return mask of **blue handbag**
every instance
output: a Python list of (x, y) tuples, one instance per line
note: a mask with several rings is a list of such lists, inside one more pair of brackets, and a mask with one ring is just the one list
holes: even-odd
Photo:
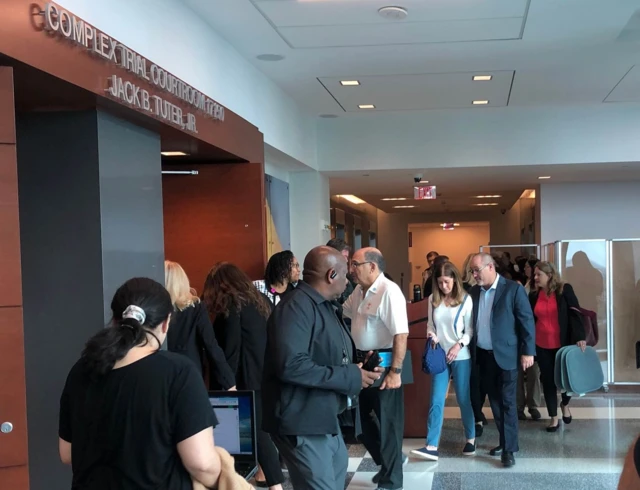
[[(439, 344), (434, 343), (431, 339), (427, 339), (423, 353), (422, 364), (422, 369), (424, 373), (433, 375), (444, 372), (447, 368), (446, 353)], [(461, 311), (467, 298), (467, 294), (465, 297), (457, 312), (454, 322), (454, 328), (457, 323)], [(434, 314), (434, 309), (432, 304), (431, 318), (433, 323), (436, 328)]]

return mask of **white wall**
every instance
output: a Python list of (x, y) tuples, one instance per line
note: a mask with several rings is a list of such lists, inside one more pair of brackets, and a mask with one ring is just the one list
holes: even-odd
[(385, 258), (387, 265), (387, 271), (392, 277), (397, 284), (401, 286), (406, 297), (409, 298), (409, 294), (411, 278), (411, 270), (409, 265), (408, 250), (408, 235), (409, 215), (405, 214), (394, 214), (388, 213), (378, 210), (378, 247)]
[(291, 242), (293, 251), (301, 264), (308, 252), (313, 248), (320, 245), (325, 245), (330, 238), (330, 230), (322, 230), (322, 224), (330, 225), (330, 198), (328, 178), (315, 171), (306, 172), (291, 172), (289, 176), (290, 185)]
[(560, 240), (631, 238), (640, 238), (640, 182), (613, 182), (611, 183), (549, 184), (541, 184), (539, 194), (541, 213), (541, 233), (542, 245)]
[(403, 113), (377, 113), (320, 121), (318, 125), (318, 159), (321, 170), (373, 170), (399, 168), (412, 169), (516, 165), (564, 164), (637, 161), (640, 154), (640, 140), (635, 132), (640, 125), (640, 106), (628, 104), (600, 104), (596, 106), (574, 107), (507, 108), (496, 110), (489, 108), (447, 111), (410, 111)]
[(474, 223), (472, 224), (464, 224), (453, 231), (444, 231), (439, 227), (427, 227), (416, 225), (409, 225), (409, 230), (412, 234), (412, 245), (409, 249), (409, 259), (412, 265), (411, 284), (423, 284), (422, 273), (428, 266), (425, 255), (430, 251), (436, 251), (440, 254), (445, 255), (462, 271), (462, 266), (469, 253), (477, 253), (481, 245), (488, 245), (490, 236), (489, 223)]
[(316, 168), (316, 120), (302, 112), (294, 101), (260, 71), (247, 61), (203, 20), (179, 0), (112, 0), (105, 2), (82, 0), (57, 0), (61, 5), (203, 92), (258, 127), (264, 135), (265, 142), (311, 167)]

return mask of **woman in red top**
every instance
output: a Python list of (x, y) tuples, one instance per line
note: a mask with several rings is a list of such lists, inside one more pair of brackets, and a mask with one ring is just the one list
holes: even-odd
[[(560, 348), (568, 345), (577, 344), (584, 351), (586, 346), (584, 329), (580, 319), (572, 308), (578, 308), (579, 304), (573, 289), (570, 284), (564, 284), (554, 265), (548, 262), (540, 262), (535, 266), (534, 279), (535, 286), (529, 296), (536, 323), (536, 355), (547, 408), (551, 419), (546, 431), (551, 432), (557, 431), (559, 424), (557, 413), (557, 388), (555, 384), (555, 360), (556, 354)], [(566, 393), (562, 393), (561, 409), (563, 422), (567, 424), (571, 423), (572, 417), (568, 407), (570, 398)]]

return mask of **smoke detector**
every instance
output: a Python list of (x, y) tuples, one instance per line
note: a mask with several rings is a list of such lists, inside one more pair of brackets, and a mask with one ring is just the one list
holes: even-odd
[(388, 7), (383, 7), (378, 10), (379, 15), (387, 20), (398, 21), (406, 19), (408, 15), (408, 11), (404, 8), (395, 6), (386, 6)]

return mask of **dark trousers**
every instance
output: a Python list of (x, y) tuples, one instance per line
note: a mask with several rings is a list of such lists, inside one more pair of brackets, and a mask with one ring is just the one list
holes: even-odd
[[(537, 362), (540, 369), (540, 379), (542, 384), (545, 401), (548, 411), (550, 417), (557, 417), (558, 413), (557, 405), (558, 407), (557, 388), (555, 382), (555, 361), (556, 355), (559, 349), (547, 349), (536, 346)], [(562, 401), (563, 405), (567, 406), (572, 398), (565, 393), (562, 393)]]
[(288, 436), (274, 435), (273, 439), (287, 465), (292, 485), (294, 490), (344, 490), (348, 466), (348, 453), (341, 434), (335, 435), (301, 436)]
[(404, 425), (403, 387), (392, 389), (381, 390), (377, 388), (369, 388), (362, 391), (359, 400), (359, 404), (362, 428), (360, 439), (376, 464), (382, 466), (378, 487), (386, 489), (398, 489), (403, 487), (402, 448)]
[(475, 423), (484, 422), (486, 418), (483, 413), (482, 408), (486, 399), (486, 392), (483, 385), (480, 380), (479, 367), (475, 359), (472, 359), (470, 383), (471, 398), (471, 402), (474, 414)]
[(500, 445), (506, 452), (515, 452), (519, 451), (518, 440), (518, 426), (516, 394), (518, 375), (518, 369), (504, 370), (498, 365), (492, 352), (477, 348), (477, 361), (479, 366), (481, 381), (484, 385), (488, 395), (494, 419), (500, 434)]
[[(283, 483), (285, 479), (282, 471), (278, 452), (270, 435), (261, 429), (257, 429), (257, 458), (261, 468), (264, 473), (266, 482), (268, 486), (272, 486)], [(255, 400), (256, 422), (258, 428), (262, 427), (262, 399), (261, 394), (258, 390), (255, 394)]]

